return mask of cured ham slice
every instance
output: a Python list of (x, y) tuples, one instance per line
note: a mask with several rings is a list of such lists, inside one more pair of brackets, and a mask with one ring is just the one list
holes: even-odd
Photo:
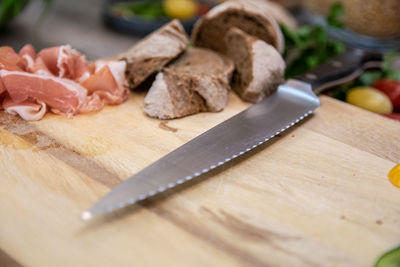
[(27, 100), (17, 104), (13, 102), (11, 98), (10, 97), (6, 97), (3, 102), (3, 107), (7, 113), (11, 114), (12, 115), (18, 115), (24, 119), (25, 120), (38, 120), (42, 119), (46, 112), (46, 104), (39, 101), (37, 104), (36, 102)]
[(35, 57), (36, 59), (36, 53), (34, 48), (31, 44), (27, 44), (19, 51), (19, 55), (22, 57), (25, 57), (23, 56), (27, 55), (32, 58), (32, 61)]
[(36, 59), (32, 65), (28, 66), (28, 71), (31, 73), (39, 74), (41, 75), (52, 76), (51, 72), (50, 71), (44, 62), (41, 58), (36, 58)]
[(1, 79), (0, 80), (0, 97), (6, 92), (6, 88)]
[(94, 74), (87, 79), (81, 84), (88, 89), (88, 93), (93, 95), (97, 95), (104, 100), (104, 104), (108, 104), (113, 105), (122, 103), (127, 98), (129, 90), (123, 85), (124, 79), (124, 73), (126, 66), (126, 61), (111, 61), (106, 63), (102, 62), (96, 65), (96, 70)]
[(86, 79), (90, 76), (89, 67), (87, 62), (84, 56), (80, 54), (75, 50), (68, 45), (63, 45), (63, 46), (48, 48), (44, 49), (39, 53), (37, 57), (42, 59), (44, 63), (53, 75), (58, 77), (71, 79), (80, 82)]
[(16, 71), (22, 71), (24, 70), (16, 65), (12, 64), (9, 62), (1, 58), (0, 59), (0, 70), (5, 69), (5, 70)]
[(10, 47), (6, 46), (2, 46), (4, 47), (0, 47), (0, 58), (10, 64), (14, 65), (18, 65), (18, 64), (21, 59), (19, 55), (15, 53), (14, 49)]
[(3, 46), (5, 47), (0, 47), (0, 71), (1, 69), (14, 70), (24, 70), (24, 65), (20, 56), (17, 54), (15, 52), (11, 47)]
[(36, 54), (35, 49), (29, 43), (21, 49), (18, 54), (10, 47), (0, 47), (0, 107), (10, 114), (21, 116), (24, 120), (41, 120), (47, 111), (70, 117), (82, 113), (101, 110), (104, 105), (114, 105), (119, 104), (126, 100), (129, 92), (125, 85), (125, 75), (126, 63), (122, 61), (98, 61), (89, 65), (84, 56), (67, 45), (44, 49)]
[(71, 80), (23, 72), (0, 70), (0, 76), (7, 91), (14, 103), (22, 103), (30, 99), (36, 99), (38, 102), (42, 102), (49, 106), (53, 112), (60, 114), (64, 114), (70, 117), (79, 113), (79, 107), (85, 104), (87, 96), (87, 89)]
[(25, 70), (29, 71), (29, 70), (33, 69), (35, 63), (34, 60), (36, 57), (36, 55), (35, 50), (33, 46), (29, 44), (27, 44), (19, 51), (19, 55), (21, 58), (21, 60)]

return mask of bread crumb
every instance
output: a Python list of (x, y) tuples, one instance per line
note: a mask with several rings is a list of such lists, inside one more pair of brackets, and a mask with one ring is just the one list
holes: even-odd
[(168, 126), (168, 122), (164, 121), (163, 121), (159, 123), (159, 128), (160, 128), (164, 130), (170, 131), (175, 133), (176, 132), (179, 130), (176, 128), (175, 128)]

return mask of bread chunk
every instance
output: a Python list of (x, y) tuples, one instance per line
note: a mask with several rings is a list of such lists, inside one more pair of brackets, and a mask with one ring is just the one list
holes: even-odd
[(127, 72), (126, 74), (129, 85), (128, 86), (132, 89), (137, 87), (149, 77), (153, 74), (159, 71), (171, 61), (181, 54), (186, 48), (189, 42), (189, 38), (185, 32), (181, 24), (178, 20), (174, 20), (151, 34), (120, 56), (120, 59), (126, 60), (127, 64)]
[(145, 99), (145, 104), (144, 111), (148, 116), (160, 119), (169, 119), (178, 118), (201, 112), (217, 112), (223, 110), (227, 103), (230, 80), (235, 66), (231, 60), (207, 49), (191, 47), (180, 57), (169, 65), (161, 72), (157, 76)]
[(236, 27), (251, 35), (255, 36), (276, 48), (279, 52), (283, 52), (284, 42), (281, 31), (276, 21), (272, 15), (270, 9), (270, 4), (263, 0), (236, 0), (234, 1), (228, 1), (216, 6), (212, 9), (201, 19), (195, 25), (192, 35), (192, 39), (195, 46), (208, 48), (216, 51), (225, 54), (227, 50), (227, 45), (223, 40), (230, 28)]
[(276, 89), (284, 80), (285, 63), (281, 56), (274, 47), (255, 37), (247, 34), (238, 28), (232, 28), (225, 37), (225, 41), (227, 45), (227, 55), (234, 61), (236, 69), (232, 81), (232, 88), (243, 100), (255, 103), (261, 100), (265, 97), (273, 93)]

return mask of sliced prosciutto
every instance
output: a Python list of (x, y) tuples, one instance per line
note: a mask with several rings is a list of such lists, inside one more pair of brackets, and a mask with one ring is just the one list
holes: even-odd
[[(13, 65), (17, 67), (21, 68), (22, 64), (21, 57), (17, 54), (15, 52), (12, 47), (4, 46), (2, 47), (0, 47), (0, 59), (2, 60), (2, 64), (7, 63), (7, 65)], [(1, 64), (0, 66), (1, 68)]]
[(79, 53), (68, 45), (64, 45), (62, 46), (54, 47), (41, 50), (38, 55), (38, 58), (41, 58), (44, 63), (52, 74), (57, 77), (66, 78), (80, 82), (84, 81), (86, 79), (90, 76), (89, 66), (84, 56)]
[(97, 61), (90, 66), (83, 55), (79, 53), (68, 45), (43, 49), (37, 55), (32, 45), (26, 45), (17, 54), (11, 47), (0, 47), (0, 99), (1, 107), (8, 113), (21, 116), (24, 120), (39, 120), (49, 111), (69, 117), (82, 113), (101, 110), (104, 105), (114, 105), (119, 104), (126, 100), (129, 92), (125, 85), (125, 74), (126, 63), (122, 61)]
[(87, 90), (82, 86), (70, 80), (51, 76), (47, 76), (17, 71), (0, 70), (0, 76), (8, 94), (14, 103), (18, 104), (31, 99), (37, 100), (44, 103), (50, 107), (53, 112), (60, 114), (64, 114), (70, 117), (79, 113), (79, 107), (85, 103), (87, 96)]
[(95, 73), (85, 80), (82, 84), (87, 89), (89, 94), (93, 95), (97, 95), (103, 100), (105, 104), (113, 105), (122, 103), (127, 97), (128, 92), (124, 86), (126, 63), (125, 61), (118, 61), (100, 62), (100, 61), (95, 64), (96, 68)]
[(17, 104), (8, 96), (6, 96), (3, 102), (3, 107), (7, 113), (14, 115), (18, 115), (23, 118), (23, 119), (32, 121), (33, 120), (40, 120), (45, 115), (46, 111), (46, 104), (42, 102), (37, 103), (36, 101), (31, 101), (27, 100)]
[(36, 57), (36, 55), (35, 50), (33, 46), (29, 44), (26, 44), (19, 52), (19, 56), (21, 57), (21, 61), (23, 65), (23, 69), (27, 71), (33, 69), (34, 64), (35, 64), (34, 60)]
[(6, 88), (1, 79), (0, 80), (0, 97), (6, 92)]

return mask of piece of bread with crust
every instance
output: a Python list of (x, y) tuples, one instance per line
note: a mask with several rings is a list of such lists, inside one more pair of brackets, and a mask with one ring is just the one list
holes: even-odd
[(148, 116), (160, 119), (174, 119), (201, 112), (217, 112), (223, 110), (227, 104), (228, 94), (230, 87), (230, 81), (234, 68), (233, 62), (229, 59), (213, 51), (207, 49), (191, 47), (176, 60), (169, 65), (161, 72), (157, 76), (145, 99), (144, 111)]
[(146, 38), (139, 42), (126, 52), (119, 56), (119, 58), (127, 61), (127, 70), (126, 75), (130, 88), (133, 89), (137, 87), (154, 73), (161, 71), (164, 66), (177, 57), (185, 50), (189, 42), (189, 38), (186, 33), (181, 24), (178, 20), (173, 20), (173, 21), (146, 37)]
[(255, 103), (261, 100), (265, 97), (273, 93), (276, 89), (284, 80), (285, 62), (281, 56), (274, 47), (255, 37), (247, 34), (238, 28), (231, 28), (225, 37), (225, 41), (227, 45), (227, 56), (234, 61), (236, 70), (233, 75), (232, 82), (232, 88), (243, 100)]
[(245, 32), (258, 38), (273, 46), (281, 53), (284, 47), (284, 41), (282, 33), (276, 20), (272, 15), (269, 7), (271, 3), (268, 3), (263, 0), (234, 0), (225, 2), (213, 8), (201, 19), (196, 24), (192, 33), (192, 41), (195, 46), (208, 48), (226, 55), (227, 46), (224, 42), (224, 37), (231, 27), (237, 27)]
[[(264, 4), (260, 5), (258, 4), (260, 0), (229, 0), (232, 1), (245, 1), (249, 4), (252, 2), (260, 8), (264, 8), (265, 12), (269, 12), (275, 19), (278, 23), (278, 24), (282, 24), (286, 25), (289, 29), (295, 30), (298, 26), (297, 22), (293, 15), (284, 7), (278, 3), (274, 1), (264, 0), (262, 0)], [(291, 1), (287, 1), (285, 2), (289, 2)]]

